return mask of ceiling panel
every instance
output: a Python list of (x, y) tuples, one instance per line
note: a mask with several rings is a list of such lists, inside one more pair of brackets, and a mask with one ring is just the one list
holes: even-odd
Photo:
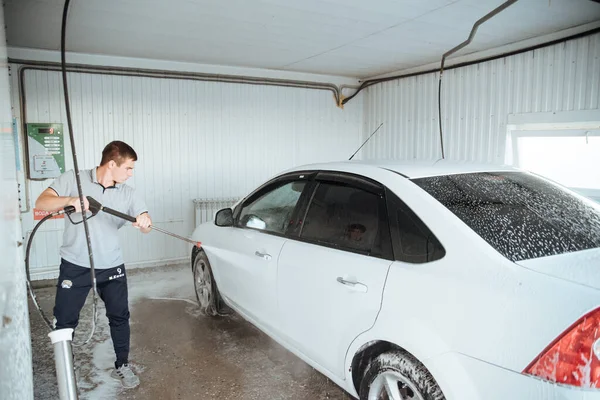
[[(74, 0), (69, 17), (67, 50), (73, 52), (222, 65), (243, 66), (356, 77), (366, 77), (438, 61), (443, 53), (466, 39), (474, 22), (502, 3), (501, 0), (179, 0)], [(521, 0), (481, 26), (474, 41), (461, 51), (462, 55), (492, 48), (600, 20), (600, 3), (589, 0)], [(49, 50), (59, 50), (63, 0), (4, 0), (8, 46)]]

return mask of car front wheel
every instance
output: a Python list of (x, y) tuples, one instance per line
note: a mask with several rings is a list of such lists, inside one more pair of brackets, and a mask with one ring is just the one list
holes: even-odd
[(398, 350), (394, 350), (382, 354), (374, 358), (368, 366), (360, 387), (360, 400), (444, 400), (445, 398), (441, 390), (429, 372), (421, 363), (408, 353)]
[(201, 251), (196, 254), (193, 265), (194, 286), (197, 300), (202, 312), (206, 315), (212, 317), (219, 316), (227, 312), (224, 310), (225, 306), (222, 303), (219, 293), (212, 271), (209, 260), (204, 252)]

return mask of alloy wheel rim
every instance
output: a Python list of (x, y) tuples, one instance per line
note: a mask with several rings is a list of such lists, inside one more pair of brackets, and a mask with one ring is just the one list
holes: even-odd
[(212, 290), (210, 273), (205, 263), (201, 261), (196, 263), (195, 276), (195, 287), (197, 296), (201, 307), (204, 308), (208, 307), (210, 301), (211, 295)]
[(368, 400), (425, 400), (424, 397), (420, 391), (408, 378), (396, 371), (385, 371), (377, 376), (371, 384), (368, 395)]

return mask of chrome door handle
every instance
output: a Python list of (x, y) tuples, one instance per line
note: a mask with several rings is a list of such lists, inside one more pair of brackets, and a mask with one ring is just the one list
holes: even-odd
[(353, 280), (344, 279), (344, 277), (337, 277), (337, 282), (338, 282), (346, 286), (348, 286), (349, 289), (353, 291), (365, 293), (368, 292), (368, 287), (364, 284), (360, 282), (359, 282), (353, 277), (350, 278)]
[(341, 277), (337, 277), (337, 281), (340, 283), (344, 284), (345, 285), (354, 286), (358, 283), (356, 281), (352, 281), (346, 280), (345, 279)]
[(262, 258), (266, 260), (271, 260), (272, 256), (270, 254), (266, 253), (262, 253), (258, 251), (255, 251), (255, 255)]

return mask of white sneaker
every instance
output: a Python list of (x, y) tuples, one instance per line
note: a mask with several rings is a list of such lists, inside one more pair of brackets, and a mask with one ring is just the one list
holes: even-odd
[(123, 364), (120, 368), (114, 369), (111, 373), (111, 378), (120, 381), (124, 388), (133, 388), (138, 386), (140, 382), (139, 378), (135, 374), (130, 367), (129, 364)]

